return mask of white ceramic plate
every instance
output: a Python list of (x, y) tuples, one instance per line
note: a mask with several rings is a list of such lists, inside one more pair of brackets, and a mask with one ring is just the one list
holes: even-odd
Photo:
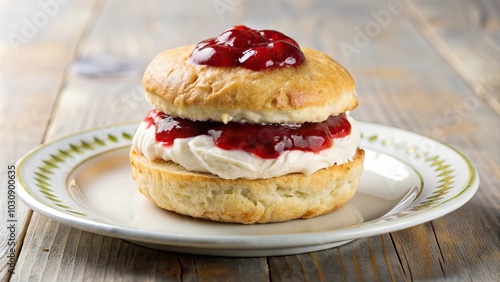
[(329, 214), (310, 219), (302, 219), (281, 223), (245, 225), (211, 222), (182, 216), (157, 208), (137, 192), (128, 161), (128, 152), (137, 124), (126, 125), (77, 133), (40, 146), (25, 155), (17, 164), (18, 186), (17, 191), (21, 199), (32, 209), (50, 218), (73, 227), (100, 234), (125, 239), (144, 246), (171, 251), (200, 254), (228, 256), (265, 256), (301, 253), (331, 248), (359, 238), (382, 234), (414, 226), (442, 216), (460, 207), (473, 196), (479, 185), (478, 173), (466, 157), (454, 149), (435, 140), (407, 131), (380, 125), (360, 122), (362, 133), (361, 147), (366, 150), (365, 168), (356, 194), (345, 206)]

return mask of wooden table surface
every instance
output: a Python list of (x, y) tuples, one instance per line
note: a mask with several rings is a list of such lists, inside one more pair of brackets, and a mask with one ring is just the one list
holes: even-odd
[[(425, 280), (500, 281), (500, 168), (499, 139), (500, 117), (500, 2), (496, 0), (466, 0), (288, 1), (194, 0), (190, 1), (46, 0), (0, 1), (0, 150), (2, 187), (7, 187), (9, 168), (26, 152), (37, 145), (67, 134), (120, 122), (142, 119), (150, 107), (143, 98), (141, 76), (147, 63), (160, 51), (182, 45), (192, 44), (218, 33), (233, 25), (245, 24), (258, 29), (277, 29), (297, 40), (301, 45), (316, 48), (334, 57), (348, 69), (356, 80), (360, 104), (353, 114), (354, 118), (410, 130), (445, 142), (468, 156), (479, 171), (481, 183), (477, 194), (461, 208), (436, 220), (397, 232), (356, 240), (340, 247), (312, 253), (276, 257), (234, 258), (202, 256), (159, 251), (138, 246), (119, 239), (88, 233), (59, 223), (30, 210), (21, 201), (17, 200), (15, 241), (11, 241), (7, 215), (7, 188), (1, 193), (0, 254), (0, 278), (10, 281), (143, 281), (157, 280), (312, 281), (421, 281)], [(14, 275), (9, 264), (10, 247), (16, 247), (16, 261)]]

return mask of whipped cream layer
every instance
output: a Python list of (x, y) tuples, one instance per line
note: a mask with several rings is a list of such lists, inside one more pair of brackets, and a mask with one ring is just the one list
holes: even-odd
[(281, 176), (292, 173), (301, 173), (309, 175), (321, 169), (329, 167), (335, 164), (342, 164), (351, 160), (356, 153), (360, 137), (359, 127), (354, 119), (348, 116), (348, 120), (351, 125), (351, 133), (346, 137), (333, 139), (333, 146), (317, 153), (298, 150), (284, 151), (279, 157), (272, 159), (264, 159), (241, 150), (227, 150), (219, 148), (215, 145), (211, 136), (207, 135), (200, 135), (189, 138), (176, 138), (172, 146), (164, 146), (161, 142), (157, 142), (155, 136), (155, 126), (144, 122), (140, 124), (133, 138), (133, 149), (138, 153), (143, 155), (150, 161), (158, 159), (175, 162), (190, 171), (211, 173), (225, 179), (235, 179), (239, 178), (252, 179), (263, 179)]

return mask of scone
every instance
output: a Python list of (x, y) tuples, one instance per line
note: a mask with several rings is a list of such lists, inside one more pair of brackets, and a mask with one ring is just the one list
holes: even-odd
[(328, 213), (345, 204), (354, 194), (363, 169), (364, 151), (358, 147), (360, 136), (359, 128), (348, 112), (356, 108), (358, 103), (353, 79), (346, 69), (325, 54), (312, 49), (300, 48), (294, 40), (276, 31), (268, 30), (257, 31), (241, 25), (227, 30), (217, 37), (204, 40), (197, 45), (180, 47), (160, 53), (146, 69), (143, 80), (147, 100), (154, 106), (135, 133), (130, 154), (133, 176), (141, 193), (161, 208), (184, 215), (217, 221), (248, 224), (286, 221), (298, 218), (308, 218)]

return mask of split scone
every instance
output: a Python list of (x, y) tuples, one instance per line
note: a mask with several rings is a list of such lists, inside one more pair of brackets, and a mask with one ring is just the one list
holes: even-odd
[(133, 175), (140, 192), (161, 208), (185, 215), (217, 221), (248, 224), (286, 221), (298, 218), (308, 218), (328, 213), (345, 204), (354, 194), (363, 169), (364, 151), (358, 147), (360, 133), (356, 122), (347, 113), (358, 106), (354, 80), (345, 68), (326, 55), (313, 49), (300, 48), (294, 40), (276, 31), (268, 30), (259, 31), (242, 26), (235, 26), (217, 37), (205, 40), (194, 46), (185, 46), (163, 52), (154, 59), (145, 71), (143, 82), (147, 99), (153, 107), (136, 131), (130, 153)]

